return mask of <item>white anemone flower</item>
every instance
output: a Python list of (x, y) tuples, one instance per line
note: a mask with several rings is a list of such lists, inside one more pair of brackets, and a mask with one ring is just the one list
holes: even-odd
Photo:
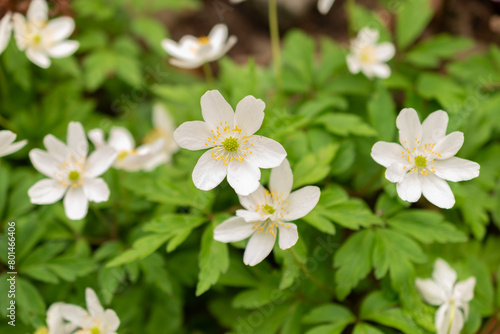
[(74, 332), (77, 328), (77, 326), (71, 323), (66, 322), (63, 318), (61, 312), (61, 308), (68, 304), (60, 302), (56, 302), (50, 306), (47, 312), (47, 331), (44, 333), (51, 334), (70, 334)]
[(236, 215), (217, 226), (214, 231), (214, 239), (223, 242), (233, 242), (242, 240), (250, 237), (244, 253), (244, 263), (251, 266), (258, 264), (269, 255), (274, 246), (277, 232), (279, 231), (279, 248), (286, 249), (292, 247), (298, 240), (297, 226), (291, 222), (308, 214), (318, 203), (320, 195), (320, 189), (315, 186), (307, 186), (292, 192), (293, 176), (288, 160), (286, 158), (280, 166), (271, 170), (269, 191), (260, 186), (256, 191), (247, 196), (239, 196), (240, 203), (246, 210), (237, 210)]
[(393, 44), (389, 42), (385, 42), (377, 44), (379, 37), (379, 33), (376, 29), (364, 28), (358, 33), (357, 38), (351, 41), (351, 52), (347, 57), (347, 63), (349, 71), (354, 74), (362, 72), (370, 79), (374, 77), (384, 78), (388, 78), (391, 73), (390, 67), (384, 63), (393, 58), (395, 52), (395, 48)]
[(190, 150), (210, 149), (200, 157), (193, 171), (192, 175), (195, 186), (202, 190), (210, 190), (219, 185), (226, 176), (229, 184), (239, 195), (248, 195), (258, 188), (261, 175), (260, 168), (273, 168), (279, 166), (286, 157), (286, 152), (282, 145), (271, 139), (253, 134), (261, 127), (263, 121), (265, 105), (263, 101), (252, 96), (245, 97), (237, 104), (236, 113), (219, 92), (215, 90), (204, 93), (201, 99), (202, 114), (205, 121), (194, 121), (186, 122), (179, 126), (174, 133), (174, 139), (180, 147)]
[(12, 28), (12, 14), (9, 10), (2, 18), (0, 21), (0, 54), (4, 51), (7, 46), (11, 36)]
[(104, 137), (104, 132), (100, 129), (94, 129), (88, 132), (88, 136), (95, 146), (97, 148), (108, 146), (115, 150), (117, 153), (117, 157), (113, 165), (113, 167), (127, 171), (138, 171), (144, 168), (150, 159), (163, 150), (165, 143), (163, 139), (161, 138), (150, 144), (142, 145), (136, 148), (135, 146), (135, 142), (131, 134), (126, 128), (120, 127), (113, 127), (110, 132), (109, 138), (106, 144)]
[(27, 140), (23, 140), (16, 143), (14, 143), (15, 140), (17, 136), (16, 134), (8, 130), (1, 130), (0, 133), (0, 157), (8, 155), (17, 151), (24, 147), (27, 143)]
[(71, 323), (80, 328), (76, 333), (81, 334), (115, 334), (120, 324), (120, 321), (115, 311), (110, 309), (104, 310), (95, 292), (90, 288), (86, 288), (86, 302), (87, 310), (86, 310), (79, 306), (68, 304), (61, 306), (60, 311), (64, 319), (68, 320)]
[(74, 30), (75, 25), (74, 20), (70, 17), (61, 17), (48, 21), (48, 6), (45, 0), (32, 0), (29, 6), (26, 17), (19, 13), (13, 14), (14, 32), (14, 36), (19, 50), (24, 51), (29, 60), (38, 66), (44, 68), (48, 68), (51, 64), (50, 58), (61, 58), (66, 57), (72, 54), (78, 49), (79, 45), (78, 41), (67, 40)]
[(87, 158), (88, 150), (88, 143), (81, 123), (71, 121), (68, 126), (67, 145), (52, 135), (46, 135), (43, 142), (48, 152), (38, 149), (31, 150), (29, 155), (32, 163), (37, 170), (48, 177), (39, 181), (27, 191), (33, 204), (50, 204), (59, 200), (64, 196), (63, 202), (66, 214), (69, 219), (78, 220), (86, 216), (88, 209), (88, 201), (97, 202), (103, 202), (108, 200), (110, 192), (108, 186), (100, 176), (108, 169), (117, 157), (117, 153), (111, 147), (103, 147), (96, 150)]
[(160, 104), (155, 104), (153, 108), (152, 122), (154, 128), (151, 132), (147, 134), (144, 140), (145, 143), (150, 144), (162, 139), (164, 143), (163, 149), (155, 152), (145, 164), (143, 169), (147, 171), (153, 170), (159, 165), (171, 162), (173, 154), (179, 150), (179, 147), (175, 141), (173, 135), (175, 128), (174, 122), (168, 111)]
[(425, 301), (431, 305), (440, 306), (437, 311), (435, 317), (435, 326), (438, 334), (459, 334), (463, 327), (468, 315), (469, 308), (468, 303), (473, 299), (476, 280), (475, 277), (471, 277), (464, 281), (456, 282), (457, 278), (456, 272), (449, 266), (447, 262), (441, 259), (437, 259), (434, 264), (434, 269), (432, 275), (432, 279), (416, 279), (416, 286)]
[(169, 39), (164, 39), (161, 44), (165, 51), (171, 55), (170, 63), (178, 67), (190, 69), (199, 67), (208, 62), (214, 61), (220, 58), (230, 50), (237, 41), (236, 35), (228, 37), (228, 27), (224, 24), (217, 24), (212, 29), (208, 36), (203, 36), (198, 38), (191, 35), (183, 36), (178, 43)]
[(406, 108), (401, 111), (397, 118), (396, 123), (399, 130), (400, 145), (396, 143), (376, 142), (372, 149), (371, 156), (376, 162), (387, 168), (385, 175), (388, 180), (397, 183), (397, 192), (401, 199), (410, 202), (417, 202), (422, 194), (430, 202), (439, 207), (447, 209), (451, 208), (455, 202), (454, 196), (446, 180), (454, 182), (468, 180), (478, 176), (480, 167), (477, 163), (454, 156), (463, 145), (464, 139), (463, 133), (458, 131), (446, 135), (448, 116), (446, 112), (440, 110), (432, 113), (421, 124), (416, 111), (410, 108)]

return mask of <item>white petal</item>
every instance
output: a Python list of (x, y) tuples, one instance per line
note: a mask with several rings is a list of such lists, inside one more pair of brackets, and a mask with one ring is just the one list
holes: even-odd
[(444, 137), (445, 137), (449, 118), (448, 119), (448, 115), (445, 111), (439, 110), (432, 113), (423, 121), (422, 126), (422, 143), (435, 143)]
[(420, 177), (421, 182), (422, 192), (424, 196), (428, 201), (437, 206), (444, 209), (448, 209), (454, 206), (455, 200), (454, 196), (449, 186), (446, 181), (430, 173), (429, 175)]
[(450, 334), (448, 333), (449, 325), (450, 307), (448, 303), (444, 303), (446, 304), (441, 305), (436, 312), (435, 317), (435, 325), (437, 332), (437, 334)]
[(17, 136), (16, 134), (8, 130), (1, 130), (0, 133), (0, 152), (1, 152), (5, 149), (12, 143), (14, 142)]
[(288, 197), (292, 189), (293, 183), (293, 174), (289, 163), (287, 159), (285, 158), (280, 166), (276, 167), (271, 170), (270, 181), (270, 188), (271, 192), (275, 191), (284, 199)]
[(57, 160), (58, 162), (63, 163), (68, 159), (70, 158), (70, 154), (71, 154), (67, 146), (60, 140), (54, 136), (50, 134), (46, 136), (45, 136), (43, 141), (46, 148), (49, 154)]
[(270, 214), (265, 214), (259, 211), (260, 212), (258, 212), (254, 210), (245, 210), (239, 209), (241, 210), (236, 210), (236, 215), (241, 218), (243, 218), (246, 222), (250, 223), (251, 222), (255, 222), (264, 221), (273, 216)]
[(42, 68), (46, 68), (50, 67), (51, 63), (50, 59), (46, 54), (39, 51), (33, 50), (35, 49), (28, 48), (26, 51), (26, 55), (28, 59), (36, 65)]
[(125, 151), (132, 151), (135, 147), (135, 142), (132, 135), (126, 128), (120, 127), (113, 127), (110, 132), (110, 135), (108, 140), (108, 144), (114, 149), (118, 152)]
[(186, 48), (184, 48), (179, 44), (172, 40), (168, 39), (164, 39), (161, 43), (162, 48), (170, 55), (173, 57), (183, 60), (193, 60), (193, 57), (194, 53), (190, 51)]
[(61, 41), (67, 39), (72, 33), (74, 31), (75, 25), (73, 18), (67, 16), (63, 16), (50, 20), (44, 28), (44, 33), (48, 34), (52, 41)]
[(198, 189), (205, 190), (210, 190), (214, 188), (222, 182), (226, 175), (227, 171), (227, 166), (224, 166), (221, 160), (216, 160), (212, 157), (212, 153), (215, 152), (215, 149), (211, 149), (204, 153), (200, 158), (194, 168), (192, 175), (193, 181), (195, 185)]
[(69, 189), (64, 198), (63, 205), (64, 203), (65, 212), (67, 217), (72, 220), (78, 220), (82, 219), (86, 216), (88, 209), (88, 201), (83, 189), (83, 187), (79, 187), (75, 188), (69, 188)]
[(253, 96), (247, 96), (238, 103), (236, 108), (234, 121), (234, 125), (239, 127), (244, 135), (252, 135), (261, 127), (264, 116), (265, 103), (262, 100), (254, 98)]
[(456, 305), (453, 307), (455, 308), (452, 321), (451, 328), (448, 333), (449, 334), (460, 334), (461, 331), (464, 325), (464, 320), (462, 312), (458, 309)]
[(402, 146), (410, 149), (410, 151), (417, 145), (417, 141), (420, 141), (422, 136), (422, 127), (419, 120), (417, 113), (415, 109), (409, 108), (404, 108), (400, 113), (397, 118), (396, 123), (399, 130), (400, 142)]
[(332, 6), (335, 0), (318, 0), (317, 7), (319, 12), (324, 15), (328, 13)]
[(407, 172), (404, 165), (398, 162), (393, 162), (387, 169), (385, 173), (385, 177), (391, 182), (396, 183), (402, 182), (406, 176)]
[(285, 206), (285, 212), (282, 218), (285, 221), (293, 221), (303, 217), (309, 213), (315, 207), (319, 200), (320, 194), (320, 189), (315, 186), (307, 186), (302, 188), (291, 193), (287, 200), (289, 204)]
[(229, 163), (227, 173), (227, 180), (230, 185), (235, 191), (238, 195), (248, 195), (256, 190), (259, 186), (259, 181), (261, 176), (260, 169), (255, 165), (250, 163), (245, 160), (240, 162), (235, 160)]
[(447, 297), (445, 292), (442, 287), (437, 284), (434, 280), (430, 279), (424, 279), (416, 278), (416, 287), (419, 292), (424, 300), (428, 303), (432, 305), (437, 305), (435, 306), (441, 305), (447, 301)]
[(27, 13), (27, 18), (31, 23), (35, 23), (38, 27), (44, 24), (48, 19), (48, 6), (45, 0), (32, 0), (28, 8)]
[(282, 163), (285, 158), (287, 154), (285, 150), (281, 144), (276, 141), (263, 136), (253, 135), (249, 140), (248, 145), (252, 144), (254, 146), (247, 146), (252, 149), (250, 151), (253, 153), (249, 153), (245, 159), (247, 161), (255, 165), (260, 168), (271, 168), (278, 167)]
[(295, 245), (298, 239), (297, 225), (293, 224), (294, 223), (283, 222), (283, 225), (278, 225), (279, 231), (279, 247), (282, 249), (287, 249)]
[(219, 91), (215, 90), (206, 92), (201, 99), (201, 105), (203, 118), (207, 124), (209, 128), (215, 130), (217, 126), (221, 126), (221, 124), (223, 128), (226, 121), (228, 126), (233, 128), (234, 113), (232, 108), (224, 98)]
[(361, 29), (358, 34), (357, 36), (357, 40), (361, 42), (365, 45), (373, 45), (377, 43), (379, 38), (379, 30), (366, 27), (362, 29)]
[(395, 48), (393, 44), (389, 42), (383, 42), (378, 45), (375, 50), (376, 56), (377, 59), (381, 62), (385, 62), (393, 58), (395, 54)]
[(32, 203), (37, 204), (50, 204), (55, 202), (61, 199), (65, 193), (67, 188), (55, 180), (51, 179), (42, 179), (36, 183), (28, 190), (28, 194)]
[(246, 196), (238, 195), (239, 199), (240, 202), (243, 207), (250, 211), (255, 211), (257, 205), (265, 205), (266, 203), (266, 196), (265, 192), (266, 192), (265, 188), (261, 185), (259, 185), (259, 187), (253, 192), (249, 195)]
[(255, 232), (254, 228), (254, 224), (246, 222), (245, 220), (239, 217), (231, 217), (219, 225), (214, 229), (214, 239), (221, 242), (234, 242), (246, 239)]
[(12, 144), (0, 152), (0, 157), (8, 155), (17, 151), (24, 147), (27, 143), (29, 141), (25, 140), (23, 140), (16, 143)]
[(8, 44), (10, 40), (12, 31), (12, 14), (9, 10), (3, 17), (0, 21), (0, 54), (4, 51)]
[(457, 277), (456, 271), (452, 269), (447, 262), (440, 258), (435, 260), (432, 276), (434, 280), (441, 288), (443, 290), (447, 293), (451, 293), (454, 285), (456, 281)]
[(224, 24), (218, 24), (213, 27), (208, 36), (210, 43), (214, 49), (222, 49), (222, 47), (228, 36), (228, 27)]
[(47, 49), (47, 53), (53, 58), (63, 58), (72, 55), (79, 47), (79, 42), (71, 40), (67, 40), (67, 41), (60, 42), (51, 47)]
[(397, 192), (400, 198), (406, 201), (411, 202), (416, 202), (421, 196), (422, 190), (419, 178), (417, 173), (410, 174), (408, 173), (401, 183), (397, 183)]
[(375, 64), (371, 66), (371, 71), (375, 77), (381, 78), (384, 79), (390, 77), (391, 73), (391, 71), (390, 67), (386, 64), (379, 63), (381, 64)]
[(462, 281), (456, 283), (453, 290), (453, 294), (456, 299), (463, 303), (466, 303), (473, 299), (474, 295), (474, 290), (476, 282), (476, 281), (475, 277), (471, 277), (466, 280)]
[(106, 172), (117, 158), (117, 152), (110, 147), (104, 146), (94, 151), (89, 157), (86, 162), (86, 169), (85, 176), (91, 178), (97, 177)]
[(172, 134), (175, 129), (175, 125), (173, 120), (170, 114), (164, 106), (158, 103), (156, 103), (153, 108), (153, 117), (152, 117), (154, 128), (161, 129), (164, 133), (168, 134)]
[(173, 135), (174, 139), (179, 146), (185, 149), (192, 150), (197, 150), (209, 148), (214, 146), (214, 137), (208, 128), (206, 123), (202, 121), (189, 121), (182, 124), (176, 129)]
[(192, 69), (197, 68), (204, 64), (205, 60), (200, 59), (190, 60), (191, 61), (185, 60), (179, 60), (174, 58), (170, 58), (169, 61), (171, 64), (177, 67), (188, 69)]
[(14, 30), (14, 35), (15, 41), (17, 46), (20, 51), (24, 51), (26, 48), (26, 22), (25, 18), (22, 14), (18, 13), (14, 13), (12, 17), (13, 28)]
[(361, 64), (359, 60), (355, 55), (351, 54), (349, 54), (346, 58), (346, 62), (349, 70), (352, 74), (356, 74), (360, 72), (361, 70)]
[(402, 157), (404, 150), (402, 146), (396, 143), (391, 143), (380, 141), (376, 143), (372, 148), (371, 155), (374, 160), (381, 165), (385, 167), (389, 167), (393, 162), (399, 162), (403, 163), (405, 161)]
[(478, 163), (468, 160), (455, 157), (453, 157), (443, 160), (435, 160), (436, 173), (434, 174), (439, 177), (446, 180), (455, 182), (469, 180), (478, 176), (479, 176), (480, 165)]
[(42, 150), (38, 149), (34, 149), (30, 151), (29, 156), (32, 163), (37, 170), (50, 178), (53, 178), (57, 169), (58, 169), (59, 163), (53, 156), (46, 152)]
[(464, 136), (462, 132), (458, 131), (449, 134), (437, 142), (434, 148), (434, 152), (438, 153), (438, 157), (435, 159), (446, 159), (455, 156), (456, 154), (462, 146), (464, 141)]
[(236, 36), (230, 36), (227, 41), (223, 48), (218, 52), (211, 57), (210, 56), (209, 61), (213, 61), (218, 59), (222, 57), (224, 55), (235, 45), (238, 40)]
[(47, 319), (46, 319), (48, 330), (48, 334), (61, 334), (72, 333), (73, 330), (76, 329), (76, 326), (72, 326), (71, 331), (66, 331), (66, 325), (63, 319), (61, 312), (61, 307), (67, 304), (60, 302), (56, 302), (51, 305), (47, 311)]
[(81, 123), (77, 122), (70, 122), (68, 126), (67, 136), (67, 140), (68, 148), (75, 154), (82, 157), (86, 157), (88, 153), (88, 143), (86, 135), (83, 127)]
[(80, 327), (84, 327), (88, 324), (90, 319), (88, 313), (81, 307), (74, 305), (69, 304), (65, 304), (61, 306), (60, 307), (59, 311), (63, 318)]
[(82, 186), (86, 197), (90, 201), (98, 203), (100, 202), (104, 202), (108, 200), (110, 194), (110, 190), (105, 182), (102, 178), (92, 179), (94, 178), (87, 178)]
[(244, 257), (244, 262), (246, 265), (253, 266), (261, 262), (265, 258), (269, 255), (273, 248), (276, 239), (274, 230), (274, 234), (269, 231), (261, 231), (253, 234), (248, 243), (245, 250)]
[(94, 290), (90, 288), (86, 288), (85, 292), (86, 294), (86, 301), (87, 309), (91, 317), (95, 318), (100, 316), (104, 314), (104, 310)]
[(106, 309), (104, 313), (102, 324), (102, 329), (105, 333), (106, 334), (112, 334), (109, 332), (115, 332), (118, 328), (120, 324), (120, 321), (115, 311), (110, 309)]
[(93, 129), (88, 132), (88, 136), (90, 140), (94, 145), (96, 148), (100, 148), (100, 147), (105, 145), (105, 138), (104, 131), (101, 129), (95, 128), (97, 129)]

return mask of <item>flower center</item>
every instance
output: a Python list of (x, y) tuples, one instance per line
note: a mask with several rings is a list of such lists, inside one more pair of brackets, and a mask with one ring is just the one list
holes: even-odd
[(366, 46), (362, 48), (360, 54), (360, 58), (361, 62), (368, 64), (372, 64), (372, 63), (376, 62), (375, 50), (374, 49), (372, 46)]
[(97, 327), (93, 327), (90, 331), (91, 334), (100, 334), (101, 332), (99, 328)]
[(198, 38), (198, 41), (201, 43), (199, 44), (206, 45), (210, 43), (210, 39), (206, 36), (202, 36)]
[(78, 171), (74, 170), (73, 170), (71, 171), (70, 171), (68, 175), (68, 179), (73, 182), (74, 182), (78, 181), (80, 177), (80, 173)]
[(122, 160), (127, 157), (130, 153), (129, 151), (121, 151), (118, 155), (117, 159), (120, 160)]
[(33, 36), (33, 43), (37, 45), (42, 41), (42, 38), (40, 34), (37, 34)]
[(239, 146), (238, 141), (236, 138), (232, 137), (228, 137), (222, 142), (222, 146), (226, 152), (236, 152)]
[(267, 213), (269, 214), (273, 214), (275, 211), (275, 209), (271, 206), (269, 204), (265, 204), (262, 208), (262, 211)]
[(422, 156), (423, 155), (419, 155), (415, 157), (415, 166), (421, 168), (426, 167), (427, 165), (427, 161), (426, 157)]

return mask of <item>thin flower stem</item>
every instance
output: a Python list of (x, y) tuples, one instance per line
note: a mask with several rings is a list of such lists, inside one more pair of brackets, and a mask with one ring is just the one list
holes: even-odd
[(212, 69), (209, 63), (208, 62), (203, 64), (203, 69), (204, 73), (208, 88), (210, 89), (214, 87), (214, 77)]
[(273, 62), (277, 90), (280, 94), (282, 91), (282, 77), (281, 58), (280, 41), (278, 19), (277, 0), (269, 0), (269, 25), (271, 41), (272, 46)]
[(295, 252), (291, 247), (289, 250), (295, 260), (301, 269), (308, 278), (313, 283), (319, 288), (326, 291), (327, 292), (331, 295), (334, 295), (334, 292), (330, 290), (331, 289), (323, 284), (323, 283), (316, 279), (304, 265), (300, 260)]

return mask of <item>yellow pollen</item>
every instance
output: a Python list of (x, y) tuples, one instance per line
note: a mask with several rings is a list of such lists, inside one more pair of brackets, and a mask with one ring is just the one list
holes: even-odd
[(80, 173), (78, 171), (74, 170), (72, 172), (71, 170), (69, 174), (68, 175), (68, 179), (73, 182), (77, 181), (80, 177)]
[(262, 211), (267, 212), (269, 214), (273, 214), (275, 211), (275, 209), (271, 206), (267, 204), (262, 207)]
[(367, 46), (363, 47), (360, 53), (360, 58), (361, 62), (368, 64), (372, 64), (372, 63), (376, 62), (375, 50), (374, 49), (372, 46)]
[(206, 45), (210, 43), (210, 39), (206, 36), (202, 36), (198, 38), (198, 41), (201, 43), (199, 44)]
[(94, 327), (90, 330), (91, 334), (100, 334), (101, 332), (99, 328), (98, 327)]

